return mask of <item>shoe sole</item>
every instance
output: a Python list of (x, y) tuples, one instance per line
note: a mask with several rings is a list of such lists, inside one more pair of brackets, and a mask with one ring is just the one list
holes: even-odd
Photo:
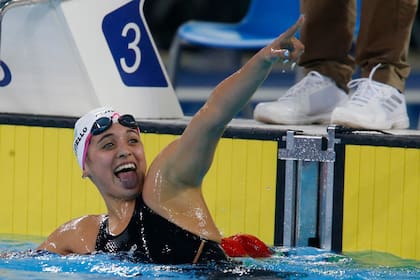
[(258, 121), (270, 124), (287, 125), (299, 125), (320, 124), (329, 124), (331, 116), (330, 112), (329, 114), (326, 114), (314, 116), (297, 117), (293, 119), (275, 119), (270, 117), (264, 116), (257, 116), (254, 118)]
[[(392, 122), (387, 123), (384, 125), (366, 125), (366, 123), (360, 123), (356, 121), (351, 120), (353, 116), (341, 116), (341, 117), (337, 119), (337, 118), (338, 117), (333, 115), (332, 118), (331, 123), (344, 126), (353, 128), (370, 129), (383, 129), (381, 130), (390, 129), (407, 129), (409, 126), (409, 120), (406, 118), (402, 119)], [(342, 120), (342, 119), (346, 119), (347, 120)]]

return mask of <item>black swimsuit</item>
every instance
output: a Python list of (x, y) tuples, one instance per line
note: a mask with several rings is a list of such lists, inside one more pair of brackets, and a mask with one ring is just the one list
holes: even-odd
[(220, 245), (216, 242), (204, 239), (197, 235), (183, 229), (158, 215), (144, 203), (142, 196), (140, 194), (136, 201), (135, 209), (131, 219), (126, 229), (120, 235), (110, 235), (108, 227), (108, 216), (101, 222), (98, 235), (96, 241), (95, 250), (98, 251), (115, 253), (118, 252), (127, 252), (132, 256), (134, 261), (141, 262), (164, 264), (172, 264), (203, 263), (211, 261), (226, 261), (227, 257)]

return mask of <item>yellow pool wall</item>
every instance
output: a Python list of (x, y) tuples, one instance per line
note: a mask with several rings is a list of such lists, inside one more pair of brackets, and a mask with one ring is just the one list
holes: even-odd
[(344, 186), (343, 237), (343, 251), (374, 251), (385, 252), (409, 259), (420, 259), (420, 149), (414, 148), (384, 147), (377, 146), (347, 145), (346, 150)]
[[(46, 236), (61, 224), (73, 218), (85, 215), (105, 212), (105, 206), (95, 186), (87, 179), (81, 179), (82, 174), (72, 150), (73, 129), (11, 125), (0, 125), (0, 186), (2, 195), (0, 197), (0, 233), (21, 235)], [(256, 235), (268, 244), (273, 244), (274, 233), (277, 155), (277, 142), (257, 140), (222, 138), (218, 146), (213, 165), (204, 181), (203, 191), (210, 210), (221, 232), (226, 236), (238, 233), (248, 233)], [(178, 136), (165, 134), (142, 133), (147, 161), (150, 163), (161, 149)]]

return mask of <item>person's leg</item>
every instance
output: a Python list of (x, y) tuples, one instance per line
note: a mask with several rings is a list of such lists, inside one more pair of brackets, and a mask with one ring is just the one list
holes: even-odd
[(405, 82), (410, 72), (410, 67), (407, 61), (411, 31), (416, 14), (418, 0), (366, 0), (362, 2), (361, 24), (360, 31), (357, 41), (356, 56), (356, 61), (362, 70), (362, 77), (368, 77), (374, 66), (380, 63), (384, 66), (377, 69), (374, 74), (373, 80), (390, 85), (403, 92), (405, 87)]
[(361, 14), (361, 25), (356, 47), (356, 61), (362, 68), (362, 78), (352, 81), (349, 86), (356, 88), (350, 99), (345, 105), (337, 107), (333, 112), (331, 117), (333, 123), (360, 128), (376, 129), (407, 128), (409, 124), (405, 99), (403, 93), (406, 79), (409, 75), (410, 69), (407, 59), (411, 30), (417, 7), (417, 0), (363, 0)]
[(300, 0), (301, 11), (305, 16), (305, 22), (301, 32), (301, 40), (305, 47), (305, 51), (299, 60), (299, 65), (304, 67), (306, 74), (310, 71), (316, 71), (333, 79), (339, 87), (347, 91), (347, 84), (351, 79), (354, 69), (354, 63), (353, 59), (349, 54), (353, 40), (353, 35), (356, 17), (356, 5), (355, 0)]
[(352, 44), (353, 28), (355, 24), (355, 0), (300, 0), (301, 10), (305, 17), (305, 22), (301, 31), (301, 39), (305, 46), (305, 51), (298, 64), (304, 68), (305, 77), (289, 89), (276, 101), (259, 103), (254, 110), (254, 118), (263, 122), (285, 124), (296, 124), (329, 123), (331, 114), (336, 107), (345, 103), (348, 99), (346, 94), (347, 88), (346, 84), (351, 78), (354, 66), (353, 60), (348, 54)]

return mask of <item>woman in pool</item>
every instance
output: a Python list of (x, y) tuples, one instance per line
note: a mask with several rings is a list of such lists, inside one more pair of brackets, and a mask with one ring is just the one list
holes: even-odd
[(86, 254), (99, 251), (108, 252), (126, 252), (137, 261), (156, 263), (176, 264), (183, 263), (200, 263), (210, 261), (222, 261), (228, 259), (220, 244), (222, 238), (209, 212), (203, 197), (201, 187), (203, 178), (210, 167), (217, 144), (226, 126), (236, 114), (248, 101), (270, 72), (273, 64), (279, 60), (295, 61), (303, 51), (303, 46), (294, 36), (303, 21), (301, 17), (297, 23), (271, 43), (256, 54), (238, 71), (217, 86), (206, 103), (192, 119), (181, 136), (164, 148), (152, 163), (147, 171), (144, 151), (136, 121), (129, 115), (121, 115), (110, 108), (99, 108), (88, 113), (75, 123), (74, 149), (84, 177), (89, 178), (97, 187), (105, 202), (108, 214), (104, 215), (88, 215), (68, 222), (56, 229), (37, 249), (65, 255), (73, 253)]

